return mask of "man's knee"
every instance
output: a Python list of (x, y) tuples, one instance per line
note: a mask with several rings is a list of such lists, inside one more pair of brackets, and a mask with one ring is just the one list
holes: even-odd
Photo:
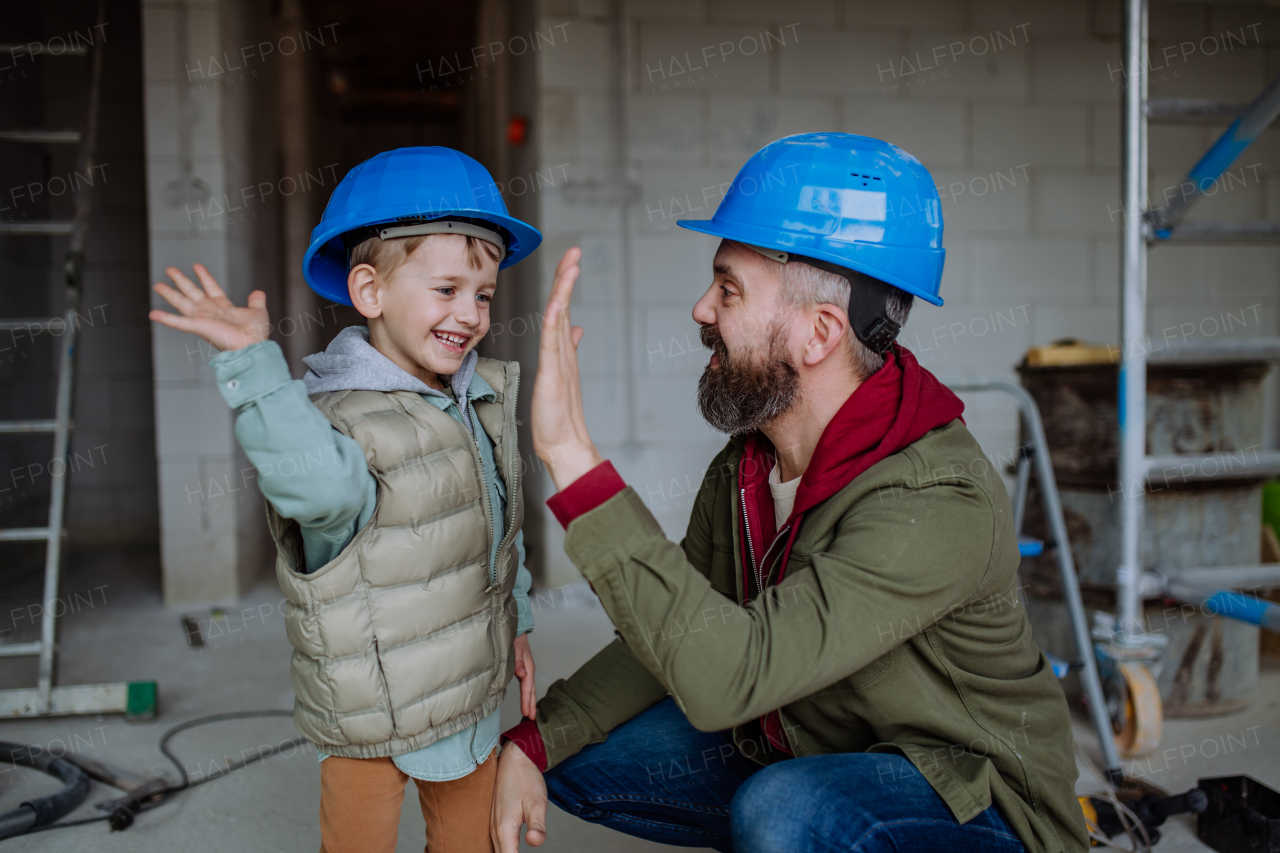
[(734, 795), (730, 808), (731, 828), (734, 848), (737, 853), (763, 853), (769, 851), (808, 849), (807, 840), (812, 829), (811, 815), (804, 799), (796, 796), (794, 773), (787, 765), (791, 762), (783, 762), (762, 769), (748, 778)]
[[(879, 807), (887, 797), (907, 797), (914, 787), (903, 783), (918, 781), (927, 788), (927, 784), (908, 760), (897, 754), (868, 754), (864, 755), (832, 755), (793, 759), (770, 765), (750, 776), (734, 795), (729, 812), (735, 850), (739, 853), (762, 853), (766, 851), (824, 849), (831, 838), (864, 838), (862, 850), (880, 850), (888, 836), (876, 831), (889, 816)], [(838, 791), (840, 795), (834, 811), (832, 796)]]

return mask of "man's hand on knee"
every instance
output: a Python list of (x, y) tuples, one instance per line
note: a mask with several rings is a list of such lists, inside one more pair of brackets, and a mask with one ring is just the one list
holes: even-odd
[(546, 839), (545, 820), (548, 799), (546, 786), (540, 770), (515, 743), (509, 741), (504, 744), (499, 760), (497, 778), (495, 785), (490, 830), (494, 848), (497, 853), (518, 853), (520, 829), (522, 825), (529, 825), (524, 839), (531, 846), (540, 846)]

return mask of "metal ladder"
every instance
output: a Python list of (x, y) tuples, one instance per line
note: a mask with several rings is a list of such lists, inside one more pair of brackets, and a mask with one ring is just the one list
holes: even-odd
[[(1148, 99), (1148, 0), (1123, 0), (1125, 28), (1124, 152), (1122, 186), (1125, 217), (1122, 272), (1119, 472), (1120, 484), (1121, 557), (1117, 575), (1118, 595), (1115, 648), (1140, 653), (1152, 653), (1156, 645), (1142, 627), (1142, 599), (1164, 595), (1199, 606), (1217, 606), (1224, 615), (1277, 630), (1280, 618), (1266, 602), (1221, 589), (1280, 586), (1280, 566), (1143, 571), (1140, 552), (1144, 494), (1149, 480), (1162, 472), (1177, 471), (1176, 482), (1206, 480), (1227, 466), (1233, 473), (1260, 476), (1280, 474), (1280, 451), (1263, 451), (1243, 463), (1224, 454), (1155, 456), (1146, 455), (1146, 369), (1150, 353), (1146, 342), (1147, 254), (1150, 244), (1168, 241), (1228, 242), (1280, 240), (1280, 222), (1182, 222), (1184, 212), (1217, 181), (1247, 147), (1280, 113), (1280, 76), (1249, 105), (1234, 105), (1198, 99)], [(1235, 117), (1233, 123), (1189, 172), (1180, 195), (1163, 208), (1146, 210), (1148, 187), (1148, 121), (1220, 121)], [(1280, 361), (1280, 337), (1178, 343), (1159, 350), (1162, 359), (1189, 364), (1239, 359)]]
[[(62, 475), (52, 477), (48, 523), (41, 527), (0, 529), (0, 542), (46, 541), (40, 640), (36, 642), (0, 644), (0, 657), (39, 656), (36, 687), (0, 690), (0, 718), (76, 714), (125, 713), (127, 719), (154, 719), (157, 703), (155, 682), (124, 682), (54, 687), (57, 621), (54, 604), (58, 599), (69, 466)], [(32, 237), (71, 236), (65, 260), (66, 304), (63, 317), (0, 319), (0, 332), (51, 330), (59, 323), (64, 323), (54, 418), (0, 422), (0, 433), (50, 433), (53, 437), (52, 459), (67, 460), (71, 433), (79, 315), (84, 265), (84, 250), (92, 203), (92, 180), (78, 185), (72, 219), (0, 224), (0, 235)], [(92, 175), (99, 115), (103, 57), (101, 41), (90, 49), (78, 44), (55, 56), (91, 56), (87, 114), (84, 130), (0, 130), (0, 141), (37, 144), (78, 144), (77, 172)], [(97, 24), (105, 25), (105, 1), (98, 0)], [(0, 45), (0, 50), (14, 52), (27, 49), (21, 45)]]

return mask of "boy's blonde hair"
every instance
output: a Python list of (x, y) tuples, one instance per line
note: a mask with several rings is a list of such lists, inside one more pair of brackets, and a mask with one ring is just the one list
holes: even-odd
[[(383, 277), (388, 276), (407, 261), (409, 255), (419, 247), (423, 241), (432, 237), (445, 235), (432, 234), (384, 239), (375, 235), (357, 245), (350, 253), (350, 268), (363, 264), (372, 265)], [(465, 236), (468, 266), (475, 270), (483, 270), (485, 258), (497, 263), (501, 260), (498, 246), (471, 236)]]

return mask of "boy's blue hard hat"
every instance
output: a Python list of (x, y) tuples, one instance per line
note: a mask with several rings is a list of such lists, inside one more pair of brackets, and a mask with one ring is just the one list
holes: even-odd
[(937, 305), (943, 304), (939, 292), (944, 263), (943, 226), (939, 195), (929, 172), (915, 157), (888, 142), (846, 133), (810, 133), (785, 137), (762, 148), (743, 166), (710, 220), (678, 220), (681, 227), (747, 244), (810, 257), (866, 274)]
[(534, 251), (543, 238), (537, 229), (510, 216), (496, 184), (486, 169), (474, 159), (451, 148), (431, 146), (402, 148), (381, 153), (352, 168), (335, 189), (313, 234), (303, 262), (304, 278), (315, 292), (335, 302), (351, 305), (347, 285), (348, 269), (347, 250), (341, 235), (376, 224), (400, 225), (446, 218), (481, 221), (495, 227), (503, 235), (508, 253), (500, 262), (499, 269), (514, 265)]

